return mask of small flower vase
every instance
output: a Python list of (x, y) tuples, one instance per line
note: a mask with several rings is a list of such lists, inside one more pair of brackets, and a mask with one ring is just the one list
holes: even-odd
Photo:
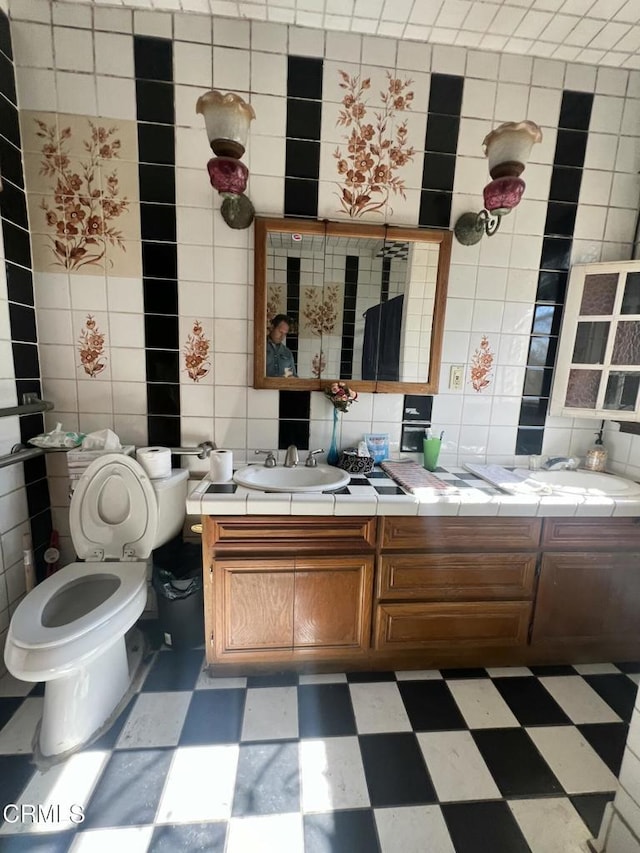
[(336, 465), (339, 459), (339, 455), (336, 436), (338, 420), (338, 411), (334, 406), (333, 415), (333, 424), (331, 441), (327, 457), (327, 464), (332, 465)]

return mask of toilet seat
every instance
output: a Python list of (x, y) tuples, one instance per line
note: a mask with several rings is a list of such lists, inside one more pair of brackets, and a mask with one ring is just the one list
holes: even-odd
[[(87, 573), (87, 563), (74, 562), (68, 565), (42, 582), (31, 591), (27, 599), (20, 603), (11, 620), (10, 632), (12, 641), (23, 649), (50, 649), (54, 647), (61, 647), (74, 642), (89, 632), (93, 632), (106, 622), (117, 619), (118, 613), (127, 606), (146, 584), (146, 562), (114, 562), (95, 567), (95, 572)], [(43, 612), (52, 599), (66, 587), (95, 579), (101, 576), (117, 578), (119, 586), (101, 603), (79, 618), (56, 627), (46, 627), (43, 623)]]
[(157, 532), (158, 510), (156, 496), (148, 476), (140, 464), (130, 457), (122, 454), (108, 454), (92, 462), (81, 477), (71, 499), (69, 519), (72, 539), (79, 558), (89, 561), (144, 559), (150, 555)]

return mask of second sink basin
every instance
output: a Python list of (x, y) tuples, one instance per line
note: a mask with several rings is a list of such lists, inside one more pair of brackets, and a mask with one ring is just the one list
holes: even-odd
[(529, 479), (548, 486), (554, 491), (566, 494), (595, 496), (618, 497), (630, 497), (640, 496), (640, 484), (634, 482), (625, 478), (603, 473), (599, 473), (582, 470), (558, 470), (556, 471), (538, 471), (529, 473)]
[(340, 489), (347, 485), (350, 480), (350, 475), (341, 469), (326, 465), (319, 464), (315, 467), (300, 466), (292, 468), (279, 467), (269, 468), (262, 465), (250, 465), (235, 472), (233, 479), (237, 484), (250, 488), (266, 491), (289, 492), (319, 492)]

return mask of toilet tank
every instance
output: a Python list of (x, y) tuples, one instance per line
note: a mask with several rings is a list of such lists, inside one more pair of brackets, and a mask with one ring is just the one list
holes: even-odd
[(158, 511), (158, 524), (157, 533), (153, 548), (158, 548), (179, 533), (183, 526), (186, 510), (187, 483), (189, 473), (188, 469), (174, 469), (169, 477), (150, 480), (156, 496)]

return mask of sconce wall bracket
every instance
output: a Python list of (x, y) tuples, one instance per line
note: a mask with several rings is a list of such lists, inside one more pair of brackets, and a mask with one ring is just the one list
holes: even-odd
[(501, 217), (484, 209), (478, 213), (470, 212), (462, 214), (457, 220), (454, 226), (454, 234), (459, 243), (468, 246), (475, 245), (481, 240), (484, 235), (491, 236), (498, 230), (500, 223)]

